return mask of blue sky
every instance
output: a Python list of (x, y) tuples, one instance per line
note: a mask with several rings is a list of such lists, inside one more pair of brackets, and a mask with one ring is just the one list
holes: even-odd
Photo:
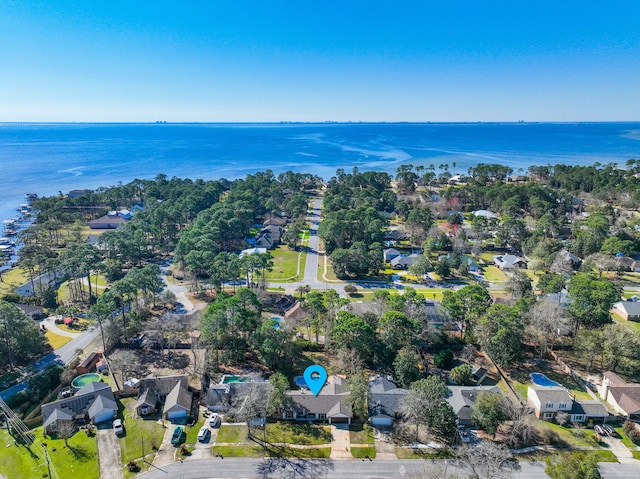
[(478, 1), (303, 1), (254, 0), (208, 1), (67, 1), (1, 0), (0, 5), (0, 121), (521, 121), (613, 121), (640, 120), (640, 3), (636, 0), (611, 1)]

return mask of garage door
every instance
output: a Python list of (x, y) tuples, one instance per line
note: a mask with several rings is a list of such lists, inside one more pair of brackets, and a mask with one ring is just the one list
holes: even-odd
[(168, 412), (167, 417), (168, 419), (172, 419), (183, 418), (187, 416), (187, 412), (183, 410), (175, 410), (177, 411), (172, 411)]
[(101, 422), (113, 419), (115, 415), (113, 411), (103, 411), (95, 415), (92, 422), (96, 423), (96, 424)]
[(379, 417), (377, 418), (372, 418), (371, 420), (371, 424), (375, 426), (392, 426), (393, 422), (393, 419), (389, 417)]

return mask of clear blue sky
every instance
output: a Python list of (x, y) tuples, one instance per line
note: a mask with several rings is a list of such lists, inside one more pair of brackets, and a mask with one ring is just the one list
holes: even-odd
[(351, 121), (593, 121), (640, 120), (640, 1), (508, 0), (323, 1), (233, 0), (228, 1), (58, 0), (1, 0), (0, 5), (0, 121)]

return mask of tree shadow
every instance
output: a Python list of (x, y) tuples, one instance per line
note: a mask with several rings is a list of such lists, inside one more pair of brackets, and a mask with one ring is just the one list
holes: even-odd
[(312, 479), (326, 477), (329, 471), (334, 470), (334, 462), (328, 459), (293, 459), (282, 457), (271, 457), (258, 464), (256, 472), (260, 478), (279, 477), (285, 479), (301, 478)]
[(88, 448), (84, 446), (80, 445), (74, 445), (68, 444), (67, 446), (73, 455), (75, 459), (84, 462), (95, 459)]

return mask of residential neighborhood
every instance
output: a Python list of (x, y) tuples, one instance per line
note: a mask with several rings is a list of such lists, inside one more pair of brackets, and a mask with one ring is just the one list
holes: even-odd
[[(533, 180), (501, 181), (499, 164), (453, 182), (401, 168), (395, 179), (384, 173), (343, 173), (327, 182), (299, 173), (278, 179), (263, 172), (229, 186), (224, 182), (202, 183), (211, 192), (209, 206), (174, 223), (169, 202), (146, 203), (145, 188), (188, 198), (199, 193), (190, 182), (166, 184), (153, 180), (119, 192), (71, 194), (55, 201), (78, 206), (93, 194), (126, 198), (106, 212), (80, 208), (74, 224), (54, 235), (32, 235), (49, 253), (37, 257), (25, 243), (20, 263), (4, 276), (0, 317), (21, 339), (0, 348), (6, 362), (1, 405), (7, 454), (39, 455), (61, 469), (50, 475), (63, 478), (67, 467), (79, 468), (83, 477), (142, 477), (169, 465), (238, 458), (288, 458), (304, 461), (417, 461), (455, 459), (464, 472), (467, 451), (505, 456), (504, 468), (533, 459), (552, 466), (573, 458), (640, 467), (640, 362), (637, 358), (640, 278), (616, 257), (619, 247), (630, 255), (640, 254), (640, 238), (634, 235), (635, 214), (612, 211), (592, 198), (584, 203), (588, 218), (574, 210), (565, 190), (545, 188)], [(489, 186), (522, 196), (518, 207), (495, 200), (461, 203)], [(307, 367), (320, 365), (328, 376), (316, 392), (304, 378)], [(39, 215), (54, 216), (56, 209), (45, 200), (32, 202)], [(530, 197), (554, 207), (555, 217), (528, 204)], [(379, 209), (358, 200), (363, 184)], [(44, 266), (55, 257), (55, 271)]]

